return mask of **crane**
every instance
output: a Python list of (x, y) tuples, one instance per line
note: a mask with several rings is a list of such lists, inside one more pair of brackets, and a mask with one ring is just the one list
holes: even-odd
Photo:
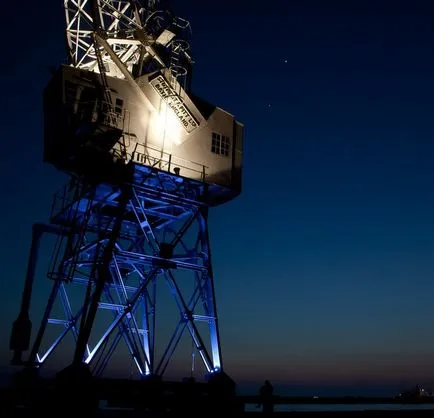
[[(243, 125), (230, 113), (203, 100), (191, 92), (190, 22), (175, 15), (163, 0), (65, 0), (67, 62), (54, 73), (44, 91), (44, 160), (68, 175), (71, 179), (54, 197), (49, 223), (36, 223), (33, 228), (32, 241), (20, 311), (12, 330), (10, 346), (14, 353), (13, 364), (22, 365), (32, 370), (40, 370), (71, 334), (73, 338), (73, 356), (71, 364), (60, 372), (67, 382), (78, 382), (70, 377), (89, 375), (101, 378), (122, 342), (141, 379), (162, 378), (184, 334), (190, 334), (193, 352), (202, 360), (201, 365), (209, 381), (226, 380), (222, 362), (208, 224), (209, 208), (231, 201), (241, 193)], [(55, 235), (57, 240), (47, 278), (52, 281), (52, 287), (35, 339), (31, 341), (30, 305), (35, 278), (39, 242), (45, 234)], [(166, 342), (160, 343), (157, 295), (161, 283), (168, 286), (171, 302), (175, 301), (175, 312), (172, 334), (165, 327)], [(83, 290), (84, 296), (73, 293), (76, 286)], [(54, 336), (46, 330), (58, 327)], [(31, 353), (25, 360), (22, 355), (28, 349)], [(82, 386), (83, 396), (89, 386)]]

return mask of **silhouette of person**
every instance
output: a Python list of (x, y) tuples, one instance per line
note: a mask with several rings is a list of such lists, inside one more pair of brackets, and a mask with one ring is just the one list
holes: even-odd
[(274, 388), (272, 384), (271, 384), (269, 380), (265, 380), (265, 381), (259, 392), (260, 398), (260, 404), (261, 402), (263, 408), (262, 411), (264, 413), (272, 413), (274, 408), (273, 397)]

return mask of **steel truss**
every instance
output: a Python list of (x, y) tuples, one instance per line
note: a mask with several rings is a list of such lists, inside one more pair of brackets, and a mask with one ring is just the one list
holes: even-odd
[[(75, 67), (90, 71), (100, 72), (98, 64), (98, 56), (95, 52), (95, 43), (93, 37), (95, 33), (105, 40), (117, 58), (114, 62), (112, 57), (103, 47), (100, 51), (106, 74), (113, 77), (124, 78), (124, 74), (119, 70), (119, 63), (124, 66), (127, 71), (132, 74), (135, 65), (140, 68), (139, 73), (146, 72), (146, 66), (154, 65), (147, 70), (169, 67), (174, 78), (184, 85), (188, 70), (184, 63), (191, 63), (192, 59), (190, 55), (188, 38), (191, 31), (190, 23), (185, 19), (175, 16), (169, 11), (159, 7), (159, 1), (117, 0), (64, 0), (66, 24), (66, 35), (68, 54), (68, 63)], [(165, 57), (160, 54), (160, 48), (165, 48), (167, 52)], [(166, 28), (169, 32), (164, 32)]]
[[(164, 374), (183, 334), (187, 330), (208, 374), (222, 371), (221, 357), (208, 230), (208, 207), (201, 198), (206, 191), (204, 183), (190, 181), (153, 169), (143, 167), (142, 181), (126, 186), (117, 187), (106, 184), (91, 186), (74, 179), (55, 197), (49, 232), (58, 227), (55, 232), (59, 235), (54, 258), (48, 276), (53, 282), (51, 291), (41, 324), (30, 352), (27, 365), (40, 367), (50, 358), (69, 333), (76, 340), (74, 362), (88, 364), (95, 376), (101, 376), (120, 343), (124, 342), (141, 376)], [(156, 335), (157, 314), (156, 282), (166, 281), (179, 312), (179, 321), (163, 351)], [(111, 311), (111, 319), (105, 322), (103, 331), (92, 345), (95, 334), (94, 323), (101, 311)], [(73, 311), (70, 290), (74, 286), (83, 286), (86, 294), (78, 310)], [(176, 276), (182, 271), (188, 272), (193, 284), (191, 295), (185, 295)], [(63, 308), (62, 315), (54, 316), (53, 305), (59, 300)], [(47, 342), (47, 331), (49, 327), (59, 330), (54, 339)], [(34, 268), (36, 252), (32, 250), (28, 268)], [(208, 325), (205, 333), (197, 327), (200, 321)], [(159, 343), (159, 355), (156, 357), (156, 347)], [(49, 347), (41, 352), (42, 346)]]

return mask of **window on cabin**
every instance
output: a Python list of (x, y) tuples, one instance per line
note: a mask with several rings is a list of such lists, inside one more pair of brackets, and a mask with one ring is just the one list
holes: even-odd
[(122, 115), (123, 103), (125, 102), (122, 99), (118, 98), (116, 98), (115, 105), (115, 113), (119, 115)]
[(65, 102), (68, 104), (73, 105), (77, 102), (78, 90), (78, 85), (75, 83), (70, 82), (69, 80), (65, 80)]
[(230, 138), (224, 135), (222, 135), (218, 133), (213, 132), (212, 135), (211, 152), (216, 154), (219, 155), (225, 156), (229, 156), (230, 144)]

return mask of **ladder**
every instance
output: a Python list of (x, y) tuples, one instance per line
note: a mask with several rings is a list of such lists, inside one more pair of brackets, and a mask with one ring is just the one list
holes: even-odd
[(117, 118), (116, 118), (113, 106), (110, 89), (107, 78), (105, 67), (103, 61), (99, 43), (95, 31), (93, 34), (94, 49), (101, 78), (103, 90), (104, 103), (102, 105), (103, 112), (109, 117), (107, 121), (110, 126), (117, 127)]

